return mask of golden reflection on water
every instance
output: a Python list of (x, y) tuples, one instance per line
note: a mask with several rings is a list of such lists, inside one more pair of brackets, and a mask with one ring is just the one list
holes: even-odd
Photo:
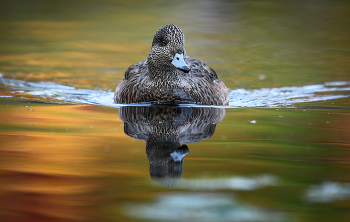
[[(98, 195), (111, 185), (105, 178), (112, 174), (114, 178), (123, 177), (143, 178), (148, 176), (146, 167), (144, 172), (126, 162), (125, 157), (132, 151), (134, 155), (141, 154), (144, 160), (144, 149), (137, 150), (129, 146), (130, 138), (125, 135), (122, 129), (123, 122), (118, 117), (117, 113), (106, 112), (101, 108), (90, 106), (72, 106), (62, 105), (46, 106), (35, 104), (25, 103), (25, 106), (1, 106), (0, 115), (2, 119), (0, 138), (1, 142), (0, 153), (0, 194), (1, 198), (0, 205), (2, 221), (47, 221), (49, 217), (53, 221), (85, 221), (91, 216), (96, 217), (100, 213), (91, 205), (98, 204), (110, 197)], [(130, 147), (130, 150), (124, 149), (116, 150), (116, 146)]]
[[(248, 189), (247, 185), (242, 185), (242, 181), (249, 182), (254, 189), (246, 193), (240, 193), (243, 201), (264, 207), (275, 206), (285, 203), (298, 202), (297, 207), (303, 206), (298, 198), (304, 196), (308, 184), (317, 184), (325, 179), (333, 181), (347, 181), (349, 153), (346, 148), (349, 144), (348, 134), (349, 130), (346, 111), (287, 109), (227, 109), (224, 121), (220, 122), (211, 139), (189, 145), (189, 153), (183, 167), (183, 181), (172, 190), (151, 183), (147, 153), (147, 146), (144, 142), (133, 139), (124, 133), (125, 121), (129, 124), (134, 124), (134, 129), (148, 128), (151, 119), (161, 126), (159, 113), (128, 117), (122, 121), (118, 115), (118, 109), (91, 105), (70, 105), (46, 104), (32, 100), (13, 98), (2, 98), (0, 113), (1, 119), (0, 132), (0, 216), (8, 221), (94, 221), (94, 218), (109, 218), (114, 221), (129, 220), (124, 217), (133, 217), (133, 210), (146, 207), (139, 202), (155, 200), (159, 204), (163, 198), (174, 198), (178, 196), (174, 191), (181, 190), (195, 196), (191, 191), (201, 192), (214, 191), (216, 196), (232, 190)], [(195, 124), (185, 124), (185, 127), (202, 126), (198, 120)], [(121, 211), (127, 202), (132, 208), (127, 207), (127, 215)], [(179, 113), (175, 114), (175, 121), (184, 120)], [(134, 131), (134, 138), (147, 131)], [(155, 217), (148, 214), (141, 214), (136, 217)], [(191, 135), (182, 130), (182, 136)], [(289, 207), (284, 207), (281, 211), (288, 211)], [(274, 187), (254, 190), (265, 186)], [(348, 99), (344, 99), (342, 103), (347, 104)], [(265, 210), (256, 212), (266, 214)], [(229, 205), (230, 209), (235, 209), (233, 205)], [(291, 213), (300, 215), (295, 210)], [(145, 124), (137, 125), (138, 121)], [(165, 207), (168, 213), (172, 211)], [(330, 210), (329, 215), (335, 213)]]

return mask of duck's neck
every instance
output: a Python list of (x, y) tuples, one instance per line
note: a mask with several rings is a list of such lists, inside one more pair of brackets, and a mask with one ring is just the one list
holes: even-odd
[(180, 80), (180, 71), (174, 67), (159, 67), (154, 65), (150, 62), (148, 62), (149, 75), (152, 82), (153, 81), (159, 83), (163, 83), (168, 85), (171, 84), (171, 85), (174, 84), (178, 83)]

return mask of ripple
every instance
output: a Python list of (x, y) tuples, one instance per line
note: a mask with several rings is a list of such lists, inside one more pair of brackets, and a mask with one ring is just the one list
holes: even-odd
[[(337, 82), (327, 82), (323, 84), (287, 87), (252, 89), (235, 89), (230, 91), (229, 94), (230, 102), (229, 107), (263, 107), (267, 108), (278, 107), (283, 107), (287, 108), (297, 103), (304, 103), (318, 101), (322, 101), (341, 98), (349, 97), (350, 85), (350, 81), (339, 81)], [(80, 89), (71, 86), (67, 86), (52, 82), (32, 82), (23, 80), (4, 78), (0, 75), (0, 91), (15, 93), (21, 93), (45, 98), (45, 101), (62, 103), (83, 104), (93, 104), (112, 107), (120, 107), (120, 104), (115, 104), (113, 100), (114, 92), (109, 92), (100, 90)], [(2, 97), (7, 97), (12, 95), (2, 95)]]

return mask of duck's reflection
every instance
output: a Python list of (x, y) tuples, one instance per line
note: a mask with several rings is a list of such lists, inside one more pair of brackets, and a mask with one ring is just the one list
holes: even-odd
[(160, 106), (126, 106), (119, 109), (119, 117), (124, 123), (124, 132), (129, 136), (136, 139), (146, 141), (146, 153), (150, 163), (150, 172), (151, 178), (157, 181), (167, 187), (173, 187), (182, 175), (182, 169), (184, 158), (189, 151), (187, 144), (195, 143), (211, 137), (215, 130), (216, 124), (224, 118), (226, 111), (222, 108), (196, 107)]

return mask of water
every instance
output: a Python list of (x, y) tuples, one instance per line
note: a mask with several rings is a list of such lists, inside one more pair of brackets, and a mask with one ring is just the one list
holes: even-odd
[[(0, 221), (233, 221), (350, 221), (349, 143), (350, 77), (349, 5), (348, 1), (178, 1), (174, 2), (160, 1), (46, 1), (1, 1), (0, 13)], [(230, 90), (230, 106), (216, 107), (186, 105), (178, 107), (150, 106), (121, 106), (113, 103), (113, 92), (129, 65), (145, 59), (149, 51), (153, 35), (158, 28), (172, 22), (185, 31), (187, 55), (202, 60), (214, 69)]]
[[(244, 89), (238, 89), (230, 90), (229, 96), (230, 100), (230, 103), (228, 107), (264, 107), (268, 108), (277, 107), (281, 107), (288, 108), (293, 107), (293, 104), (298, 104), (316, 101), (323, 101), (341, 98), (345, 98), (349, 97), (348, 92), (350, 89), (350, 81), (342, 81), (338, 82), (327, 82), (323, 84), (302, 86), (271, 88), (266, 88), (250, 90)], [(114, 92), (109, 92), (100, 90), (78, 89), (74, 87), (57, 84), (53, 82), (31, 82), (22, 80), (3, 78), (0, 77), (0, 82), (7, 91), (7, 95), (2, 96), (10, 96), (14, 93), (23, 93), (29, 96), (38, 96), (39, 99), (44, 98), (62, 103), (71, 103), (92, 104), (113, 107), (119, 107), (123, 105), (114, 103)]]

